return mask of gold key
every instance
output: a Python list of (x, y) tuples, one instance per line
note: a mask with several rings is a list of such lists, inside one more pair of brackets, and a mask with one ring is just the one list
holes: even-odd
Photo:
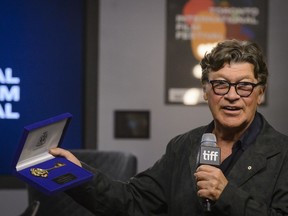
[(64, 166), (66, 166), (64, 165), (66, 164), (59, 162), (55, 164), (54, 167), (48, 169), (36, 168), (31, 168), (30, 170), (31, 174), (37, 177), (42, 177), (44, 178), (48, 177), (49, 172), (54, 169)]

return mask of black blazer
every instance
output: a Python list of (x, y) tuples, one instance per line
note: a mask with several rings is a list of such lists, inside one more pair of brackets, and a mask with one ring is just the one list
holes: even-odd
[[(160, 216), (164, 215), (177, 216), (198, 216), (205, 215), (202, 205), (202, 199), (198, 198), (195, 180), (193, 175), (196, 169), (196, 159), (202, 135), (206, 130), (208, 126), (204, 126), (193, 130), (178, 136), (171, 140), (167, 146), (166, 152), (159, 161), (156, 162), (153, 167), (131, 178), (129, 182), (112, 181), (98, 171), (94, 169), (95, 175), (94, 180), (68, 192), (73, 198), (77, 200), (97, 215), (121, 215), (142, 216), (155, 215)], [(264, 125), (254, 144), (245, 151), (236, 163), (227, 177), (229, 182), (218, 200), (212, 207), (211, 215), (216, 216), (257, 216), (288, 215), (288, 137), (276, 131), (263, 119)]]

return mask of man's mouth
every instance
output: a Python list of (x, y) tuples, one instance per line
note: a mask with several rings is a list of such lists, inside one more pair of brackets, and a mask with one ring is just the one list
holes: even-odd
[(231, 111), (237, 111), (241, 109), (239, 107), (231, 106), (224, 106), (223, 109)]

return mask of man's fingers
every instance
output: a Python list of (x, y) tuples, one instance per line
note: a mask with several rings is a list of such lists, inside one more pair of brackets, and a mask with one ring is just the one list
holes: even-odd
[(80, 161), (69, 151), (61, 148), (53, 148), (49, 150), (49, 153), (53, 155), (54, 156), (59, 156), (64, 157), (68, 160), (72, 162), (81, 167), (82, 166)]

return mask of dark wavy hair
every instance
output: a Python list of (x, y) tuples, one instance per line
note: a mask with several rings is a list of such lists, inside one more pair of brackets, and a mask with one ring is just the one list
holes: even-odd
[(202, 84), (208, 81), (208, 76), (209, 72), (213, 71), (217, 71), (224, 67), (225, 64), (236, 63), (241, 63), (246, 62), (250, 63), (254, 65), (254, 75), (256, 79), (264, 85), (266, 85), (268, 76), (268, 71), (267, 66), (264, 60), (263, 54), (260, 48), (256, 43), (249, 41), (241, 41), (235, 39), (231, 40), (228, 40), (218, 43), (216, 47), (214, 47), (210, 53), (206, 53), (204, 57), (200, 63), (202, 70), (202, 76), (201, 80)]

